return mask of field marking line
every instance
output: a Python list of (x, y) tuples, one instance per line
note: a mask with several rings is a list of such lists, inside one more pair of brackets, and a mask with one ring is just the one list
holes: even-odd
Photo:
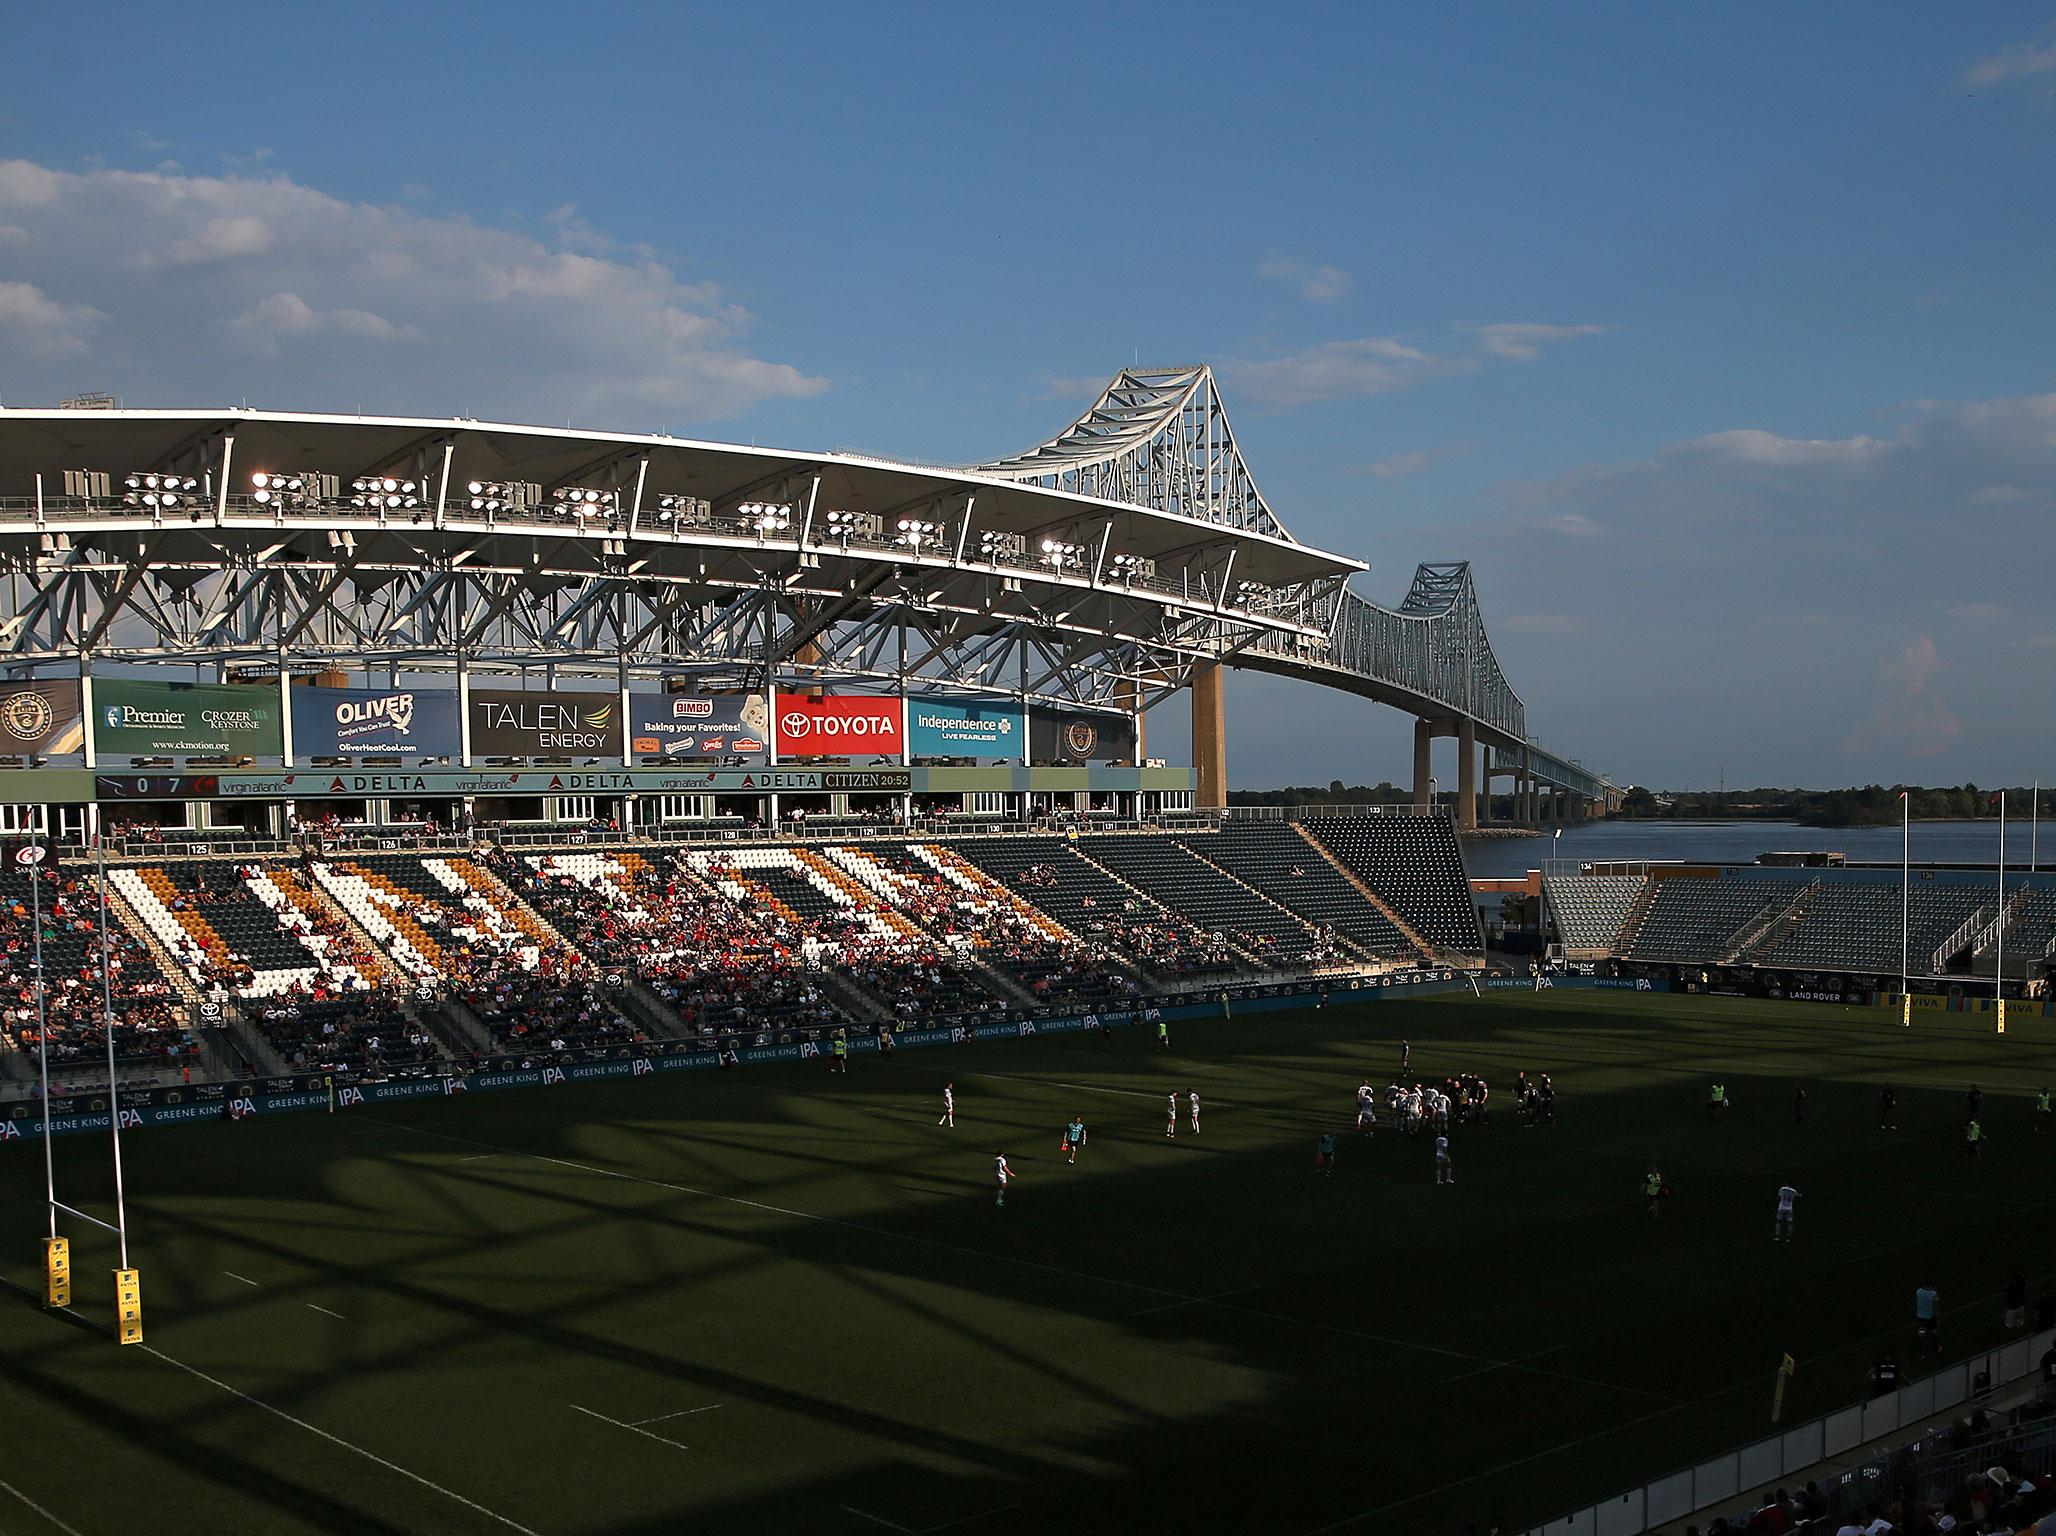
[[(985, 1251), (843, 1219), (826, 1216), (542, 1154), (514, 1149), (499, 1149), (506, 1154), (611, 1179), (663, 1189), (966, 1256), (1153, 1295), (1183, 1305), (1211, 1305), (1230, 1312), (1403, 1349), (1499, 1368), (1515, 1367), (1514, 1362), (1394, 1337), (1371, 1334), (1315, 1320), (1270, 1312), (1022, 1258)], [(1591, 1387), (1676, 1403), (1671, 1395), (1529, 1366), (1518, 1366), (1522, 1370)], [(359, 1118), (426, 1136), (475, 1145), (489, 1144), (360, 1113)]]
[(4, 1481), (0, 1481), (0, 1491), (5, 1491), (66, 1536), (82, 1536), (79, 1532), (17, 1488)]
[(139, 1346), (146, 1353), (236, 1398), (466, 1507), (503, 1526), (527, 1536), (539, 1536), (536, 1532), (458, 1493), (349, 1441), (257, 1398), (148, 1344)]
[(349, 1320), (342, 1315), (321, 1306), (309, 1303), (305, 1304), (309, 1309), (338, 1320)]
[(955, 1528), (979, 1520), (1020, 1508), (1027, 1501), (1016, 1502), (953, 1519), (925, 1529), (918, 1536), (936, 1536), (937, 1533)]
[(920, 1536), (912, 1529), (846, 1504), (837, 1506), (843, 1511), (892, 1530), (902, 1533), (902, 1536)]
[(224, 1275), (256, 1289), (260, 1283), (250, 1279), (234, 1272), (222, 1271)]
[(499, 1155), (496, 1153), (484, 1153), (459, 1159), (460, 1162), (471, 1162), (490, 1159)]
[(1243, 1287), (1233, 1290), (1202, 1297), (1193, 1297), (1167, 1303), (1130, 1314), (1130, 1318), (1139, 1318), (1193, 1305), (1206, 1304), (1245, 1294), (1262, 1288), (1261, 1284)]
[(717, 1403), (656, 1416), (631, 1423), (627, 1427), (636, 1428), (652, 1423), (661, 1422), (677, 1417), (695, 1415), (720, 1408), (726, 1405)]
[(624, 1429), (675, 1449), (689, 1450), (688, 1446), (682, 1443), (673, 1441), (630, 1423), (617, 1420), (574, 1403), (568, 1405), (575, 1410), (619, 1428)]

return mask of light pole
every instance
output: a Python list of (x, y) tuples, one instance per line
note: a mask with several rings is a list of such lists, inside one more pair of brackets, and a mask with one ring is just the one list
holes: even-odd
[(1995, 995), (1996, 1033), (2003, 1034), (2006, 1028), (2003, 983), (2003, 944), (2006, 921), (2005, 894), (2006, 791), (2002, 788), (1999, 794), (1999, 841), (1997, 933), (1995, 955)]
[(1909, 975), (1910, 845), (1910, 790), (1901, 789), (1900, 796), (1902, 803), (1902, 988), (1902, 1026), (1910, 1027), (1911, 1013)]

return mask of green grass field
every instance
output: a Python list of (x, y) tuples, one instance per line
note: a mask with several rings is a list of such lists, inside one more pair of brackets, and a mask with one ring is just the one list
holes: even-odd
[[(2056, 1074), (2045, 1022), (1994, 1039), (1970, 1016), (1934, 1015), (1903, 1031), (1886, 1011), (1563, 992), (1480, 1001), (1446, 998), (1178, 1026), (1168, 1057), (1140, 1030), (863, 1057), (845, 1080), (813, 1062), (142, 1132), (127, 1139), (133, 1255), (144, 1276), (146, 1346), (112, 1344), (111, 1239), (73, 1222), (76, 1319), (40, 1311), (41, 1146), (17, 1141), (0, 1154), (0, 1531), (422, 1532), (1063, 1532), (1165, 1529), (1453, 1531), (1470, 1515), (1531, 1523), (1764, 1431), (1778, 1356), (1799, 1357), (1786, 1414), (1800, 1419), (1852, 1400), (1882, 1348), (1912, 1367), (1911, 1290), (1925, 1282), (1943, 1292), (1947, 1358), (1997, 1337), (2000, 1288), (2016, 1265), (2036, 1282), (2056, 1268), (2056, 1137), (2034, 1134), (2029, 1091)], [(1458, 1185), (1437, 1188), (1428, 1143), (1385, 1133), (1366, 1146), (1348, 1128), (1358, 1078), (1389, 1079), (1404, 1034), (1424, 1075), (1475, 1069), (1495, 1084), (1495, 1123), (1456, 1134)], [(106, 1139), (59, 1141), (60, 1197), (106, 1214)], [(1517, 1067), (1554, 1074), (1560, 1123), (1521, 1129), (1506, 1102)], [(1969, 1081), (1987, 1089), (1988, 1160), (1966, 1168), (1958, 1128)], [(1163, 1092), (1201, 1091), (1203, 1134), (1163, 1140)], [(1795, 1244), (1772, 1245), (1774, 1189), (1788, 1179), (1803, 1192)], [(1638, 1185), (1652, 1159), (1676, 1191), (1661, 1222), (1646, 1220)], [(1092, 1130), (1078, 1167), (1061, 1161), (1057, 1132), (1076, 1110)], [(1342, 1133), (1337, 1176), (1317, 1183), (1311, 1156), (1320, 1129)], [(1704, 1122), (1705, 1085), (1721, 1074), (1737, 1104), (1726, 1124)], [(1877, 1129), (1876, 1085), (1900, 1086), (1900, 1131)], [(992, 1206), (994, 1150), (1019, 1173), (1005, 1210)], [(957, 1129), (936, 1126), (945, 1075), (958, 1085)], [(1809, 1086), (1808, 1123), (1791, 1120), (1794, 1082)]]

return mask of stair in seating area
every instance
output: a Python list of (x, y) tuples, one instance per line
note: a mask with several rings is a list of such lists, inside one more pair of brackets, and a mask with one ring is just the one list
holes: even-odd
[[(202, 1001), (203, 993), (184, 963), (178, 959), (123, 893), (119, 882), (114, 879), (115, 870), (108, 870), (105, 891), (110, 919), (120, 923), (141, 942), (170, 986), (191, 1005)], [(182, 920), (193, 914), (175, 914), (188, 932), (193, 931), (192, 925)], [(156, 871), (137, 871), (146, 883), (148, 875)], [(216, 953), (220, 953), (219, 938), (215, 936)]]
[(691, 1039), (690, 1033), (675, 1009), (658, 993), (645, 982), (631, 976), (614, 996), (621, 1011), (654, 1038), (669, 1039)]
[(1434, 949), (1415, 928), (1332, 851), (1301, 824), (1294, 822), (1294, 831), (1328, 864), (1338, 872), (1423, 956), (1433, 956)]
[(1646, 878), (1642, 889), (1636, 896), (1623, 922), (1614, 947), (1614, 954), (1625, 955), (1632, 951), (1653, 904), (1659, 881), (1653, 874)]
[(559, 947), (576, 957), (582, 958), (568, 937), (560, 934), (540, 917), (532, 908), (494, 873), (469, 859), (450, 857), (442, 861), (514, 927), (546, 951)]
[(1770, 950), (1803, 916), (1809, 903), (1821, 888), (1821, 880), (1815, 879), (1797, 892), (1790, 900), (1774, 910), (1761, 914), (1736, 935), (1719, 961), (1720, 965), (1752, 964), (1758, 956)]

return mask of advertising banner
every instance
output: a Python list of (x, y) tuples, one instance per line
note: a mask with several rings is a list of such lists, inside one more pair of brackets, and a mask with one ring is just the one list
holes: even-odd
[(290, 691), (295, 757), (391, 754), (456, 757), (460, 751), (457, 694), (451, 690), (414, 690), (296, 686)]
[(1133, 762), (1137, 748), (1133, 717), (1121, 714), (1075, 713), (1037, 708), (1030, 715), (1031, 754), (1033, 762), (1072, 765), (1117, 761)]
[(474, 755), (519, 757), (620, 755), (624, 740), (618, 694), (602, 692), (528, 691), (473, 688), (469, 696), (470, 747)]
[(630, 695), (631, 752), (638, 757), (660, 755), (681, 760), (737, 757), (760, 763), (767, 755), (770, 725), (767, 704), (762, 693), (714, 696), (683, 694), (639, 693)]
[(76, 680), (12, 684), (0, 689), (0, 753), (53, 755), (83, 752), (84, 734), (80, 686)]
[(94, 749), (102, 754), (278, 756), (282, 748), (280, 699), (274, 684), (248, 686), (177, 684), (94, 678)]
[(782, 757), (900, 757), (904, 741), (902, 702), (897, 696), (829, 694), (819, 697), (781, 691), (777, 696), (777, 749)]
[(910, 750), (915, 757), (965, 757), (1018, 759), (1024, 757), (1024, 715), (1018, 704), (949, 702), (911, 698), (907, 702)]

